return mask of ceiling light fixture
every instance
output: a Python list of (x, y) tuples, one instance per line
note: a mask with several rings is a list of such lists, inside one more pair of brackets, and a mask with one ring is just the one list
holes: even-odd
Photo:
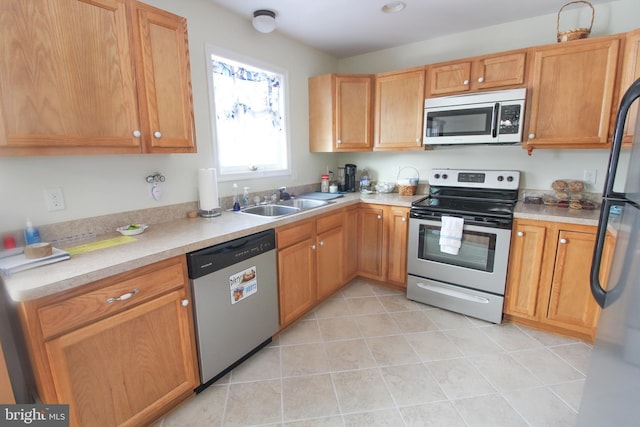
[(387, 13), (397, 13), (405, 9), (407, 4), (401, 1), (395, 1), (386, 4), (381, 8), (382, 12)]
[(260, 10), (253, 11), (253, 18), (252, 23), (254, 28), (258, 31), (262, 33), (270, 33), (276, 29), (275, 12), (269, 10), (264, 9)]

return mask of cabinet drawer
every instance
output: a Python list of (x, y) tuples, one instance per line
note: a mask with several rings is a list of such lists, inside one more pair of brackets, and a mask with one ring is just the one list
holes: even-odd
[(324, 232), (342, 225), (344, 219), (343, 214), (343, 210), (320, 218), (316, 221), (317, 233), (322, 233)]
[(281, 249), (292, 245), (303, 240), (312, 238), (315, 233), (314, 230), (314, 221), (306, 221), (301, 223), (297, 223), (293, 225), (276, 229), (277, 248)]
[[(99, 287), (92, 286), (94, 290), (43, 306), (37, 309), (44, 340), (54, 336), (112, 314), (130, 306), (135, 305), (171, 290), (185, 286), (186, 280), (186, 266), (181, 256), (136, 270), (135, 275), (124, 273), (96, 283)], [(116, 299), (109, 302), (110, 297)]]

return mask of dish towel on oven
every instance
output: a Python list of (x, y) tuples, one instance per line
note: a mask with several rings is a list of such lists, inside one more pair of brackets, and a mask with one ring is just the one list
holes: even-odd
[(442, 226), (441, 226), (439, 242), (441, 252), (450, 254), (457, 255), (460, 247), (462, 238), (464, 221), (462, 217), (442, 216), (441, 218)]

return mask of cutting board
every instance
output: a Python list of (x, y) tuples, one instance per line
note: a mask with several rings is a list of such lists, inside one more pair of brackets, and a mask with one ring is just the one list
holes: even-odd
[(343, 194), (339, 193), (333, 193), (315, 192), (311, 192), (296, 196), (298, 198), (312, 199), (319, 200), (332, 200), (341, 197), (343, 197)]

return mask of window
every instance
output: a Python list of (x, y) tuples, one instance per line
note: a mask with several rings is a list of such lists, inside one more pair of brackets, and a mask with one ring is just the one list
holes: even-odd
[(214, 154), (220, 181), (285, 175), (290, 174), (289, 140), (287, 118), (287, 75), (284, 71), (232, 53), (221, 49), (207, 46), (207, 58), (209, 66), (209, 82), (212, 116), (215, 137)]

